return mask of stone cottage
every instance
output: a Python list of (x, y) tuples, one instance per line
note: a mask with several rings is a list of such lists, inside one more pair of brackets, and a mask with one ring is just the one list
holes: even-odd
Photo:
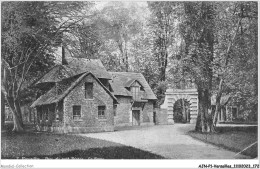
[(111, 93), (112, 89), (109, 82), (111, 75), (106, 70), (100, 60), (96, 59), (72, 58), (67, 58), (66, 61), (62, 61), (63, 64), (59, 64), (54, 67), (36, 82), (35, 85), (39, 90), (38, 97), (36, 101), (30, 106), (36, 108), (37, 126), (38, 130), (59, 132), (63, 133), (76, 132), (91, 132), (114, 131), (114, 116), (116, 108), (116, 104), (118, 104), (116, 97)]
[(112, 80), (110, 82), (113, 92), (114, 96), (117, 98), (118, 102), (117, 108), (114, 120), (116, 126), (132, 126), (137, 125), (154, 124), (155, 122), (154, 106), (157, 99), (144, 77), (141, 73), (125, 72), (109, 72), (112, 76)]

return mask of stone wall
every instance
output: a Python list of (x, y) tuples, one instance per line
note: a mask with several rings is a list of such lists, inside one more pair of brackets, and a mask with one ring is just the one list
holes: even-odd
[(117, 99), (119, 103), (117, 106), (116, 115), (114, 118), (115, 122), (115, 126), (131, 126), (132, 124), (131, 106), (131, 97), (117, 96)]
[(155, 108), (155, 115), (156, 121), (156, 125), (163, 125), (168, 124), (168, 120), (167, 109), (161, 109), (157, 108), (156, 110)]
[(151, 101), (147, 101), (149, 102), (145, 103), (143, 110), (142, 107), (132, 107), (131, 98), (132, 97), (117, 96), (117, 97), (119, 104), (117, 105), (117, 109), (115, 118), (115, 126), (132, 126), (132, 110), (140, 110), (140, 125), (153, 124), (153, 102)]
[(149, 100), (146, 104), (145, 102), (144, 108), (142, 112), (143, 116), (143, 121), (141, 122), (145, 123), (149, 123), (153, 124), (153, 102)]
[(49, 131), (59, 133), (92, 133), (101, 132), (114, 131), (114, 126), (110, 126), (94, 127), (74, 127), (69, 126), (65, 127), (49, 127), (47, 131)]
[[(104, 89), (91, 75), (87, 75), (68, 95), (64, 100), (64, 128), (65, 132), (87, 132), (110, 131), (114, 131), (114, 121), (113, 104), (113, 100), (111, 97)], [(85, 82), (93, 82), (93, 99), (85, 99)], [(81, 118), (78, 120), (73, 120), (73, 105), (81, 105)], [(106, 106), (105, 117), (104, 119), (98, 119), (98, 106)]]

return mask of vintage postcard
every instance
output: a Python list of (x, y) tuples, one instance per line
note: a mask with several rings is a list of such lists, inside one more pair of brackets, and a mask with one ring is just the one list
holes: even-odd
[(1, 168), (259, 168), (258, 150), (258, 1), (252, 1), (1, 1)]

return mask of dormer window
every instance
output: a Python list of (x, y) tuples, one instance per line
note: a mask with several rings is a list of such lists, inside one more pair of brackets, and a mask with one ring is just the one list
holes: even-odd
[(138, 86), (132, 86), (131, 89), (133, 95), (133, 99), (136, 100), (138, 100), (140, 96), (140, 87)]
[(128, 80), (125, 84), (125, 89), (126, 89), (132, 93), (132, 96), (134, 100), (142, 100), (140, 99), (144, 96), (143, 95), (145, 92), (143, 85), (140, 83), (141, 82), (135, 79), (132, 79)]
[(134, 101), (135, 100), (140, 100), (141, 99), (140, 90), (140, 89), (143, 90), (140, 88), (143, 88), (139, 82), (138, 81), (134, 81), (136, 82), (133, 82), (130, 88), (133, 96)]

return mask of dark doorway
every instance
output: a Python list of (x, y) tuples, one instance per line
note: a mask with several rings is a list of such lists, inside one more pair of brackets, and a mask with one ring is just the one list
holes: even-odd
[(132, 111), (133, 117), (132, 116), (133, 120), (132, 118), (133, 126), (141, 125), (140, 124), (140, 110), (134, 110)]
[(189, 123), (190, 121), (190, 103), (185, 99), (180, 99), (176, 101), (173, 108), (174, 116), (174, 122), (179, 123)]

